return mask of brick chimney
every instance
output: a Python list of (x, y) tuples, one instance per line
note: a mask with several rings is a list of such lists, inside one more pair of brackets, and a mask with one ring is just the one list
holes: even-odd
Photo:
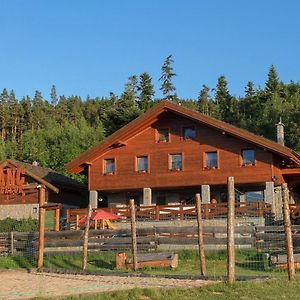
[(278, 123), (276, 124), (277, 130), (277, 143), (283, 146), (284, 146), (285, 142), (284, 141), (284, 124), (282, 122), (281, 116), (280, 119)]

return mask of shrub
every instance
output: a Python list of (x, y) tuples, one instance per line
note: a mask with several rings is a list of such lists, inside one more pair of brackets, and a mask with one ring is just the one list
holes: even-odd
[(34, 220), (30, 218), (29, 219), (25, 219), (17, 220), (11, 218), (7, 218), (3, 220), (0, 220), (0, 232), (8, 232), (15, 231), (22, 232), (33, 231), (37, 231), (38, 229), (38, 220)]

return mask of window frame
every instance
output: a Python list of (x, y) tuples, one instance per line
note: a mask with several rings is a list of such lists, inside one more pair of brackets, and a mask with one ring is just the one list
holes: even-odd
[[(255, 149), (253, 148), (244, 148), (242, 149), (241, 150), (241, 156), (240, 154), (241, 160), (241, 165), (242, 167), (249, 166), (255, 166), (256, 164), (255, 153)], [(253, 163), (244, 163), (243, 152), (246, 151), (250, 151), (248, 150), (253, 151)]]
[[(115, 175), (116, 173), (116, 158), (104, 158), (103, 161), (103, 175)], [(107, 173), (106, 164), (108, 160), (113, 160), (114, 162), (114, 171), (112, 172), (108, 172)]]
[[(187, 126), (182, 126), (181, 132), (181, 136), (182, 140), (188, 141), (189, 140), (195, 140), (197, 139), (197, 135), (196, 126), (194, 125), (185, 125)], [(184, 134), (185, 129), (187, 129), (188, 128), (193, 128), (193, 129), (195, 132), (195, 136), (194, 138), (190, 137), (185, 137)]]
[[(135, 158), (135, 171), (140, 174), (146, 174), (150, 173), (150, 156), (146, 154), (144, 155), (137, 155)], [(138, 159), (144, 157), (148, 158), (147, 159), (147, 168), (148, 166), (147, 170), (139, 170), (138, 167), (139, 167), (138, 164)]]
[[(163, 127), (161, 128), (157, 128), (156, 131), (156, 143), (169, 143), (171, 141), (170, 128), (168, 127), (163, 128)], [(167, 131), (168, 135), (168, 136), (167, 140), (161, 140), (159, 139), (160, 135), (159, 131), (162, 131), (163, 130)]]
[[(184, 153), (182, 152), (172, 152), (174, 153), (169, 153), (168, 156), (168, 170), (172, 172), (180, 172), (184, 170)], [(175, 155), (181, 155), (181, 169), (177, 168), (173, 169), (172, 166), (172, 156)]]
[[(218, 150), (213, 150), (209, 151), (205, 151), (203, 154), (203, 169), (206, 170), (211, 170), (220, 169), (219, 150), (218, 152)], [(211, 167), (207, 166), (207, 154), (209, 154), (210, 153), (214, 153), (216, 154), (217, 166), (215, 166)]]

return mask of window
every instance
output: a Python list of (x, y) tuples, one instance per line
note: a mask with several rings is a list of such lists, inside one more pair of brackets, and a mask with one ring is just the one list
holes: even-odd
[(253, 149), (243, 149), (242, 152), (242, 164), (243, 166), (248, 165), (253, 165), (255, 164), (254, 151)]
[(137, 172), (145, 173), (148, 172), (148, 156), (141, 156), (137, 157)]
[(158, 129), (157, 132), (157, 141), (160, 142), (169, 142), (169, 129)]
[(210, 169), (214, 169), (218, 167), (218, 163), (217, 152), (206, 152), (205, 155), (205, 168)]
[(104, 162), (104, 174), (114, 174), (115, 172), (115, 159), (105, 159)]
[(170, 170), (174, 170), (178, 171), (182, 170), (182, 154), (171, 154), (169, 157), (169, 168)]
[(186, 127), (183, 127), (183, 138), (186, 139), (195, 139), (196, 137), (196, 131), (194, 126), (190, 126)]

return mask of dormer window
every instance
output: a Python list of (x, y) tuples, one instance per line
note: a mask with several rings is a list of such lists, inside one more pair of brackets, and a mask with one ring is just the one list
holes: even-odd
[(115, 159), (104, 159), (104, 174), (109, 175), (115, 174)]
[(157, 132), (157, 141), (158, 143), (163, 142), (169, 142), (169, 129), (167, 128), (163, 128), (165, 129), (158, 129)]
[(194, 126), (185, 126), (187, 127), (183, 127), (183, 139), (187, 140), (188, 139), (192, 139), (193, 141), (196, 137), (196, 130)]
[(255, 159), (254, 150), (252, 149), (243, 149), (242, 152), (242, 165), (245, 166), (250, 165), (254, 165), (255, 163)]

